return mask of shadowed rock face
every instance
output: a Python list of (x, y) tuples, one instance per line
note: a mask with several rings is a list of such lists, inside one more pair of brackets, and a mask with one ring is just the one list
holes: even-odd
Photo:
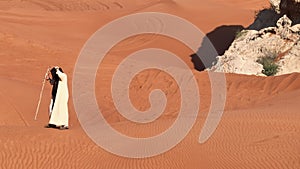
[(289, 18), (290, 18), (294, 26), (295, 25), (300, 23), (300, 0), (270, 0), (270, 1), (272, 8), (266, 9), (261, 10), (257, 15), (254, 22), (248, 28), (248, 29), (255, 30), (259, 31), (259, 30), (270, 27), (275, 27), (276, 25), (277, 20), (285, 15)]
[(280, 10), (281, 14), (286, 14), (293, 22), (294, 23), (300, 23), (300, 0), (281, 0), (280, 5)]
[(258, 31), (265, 28), (271, 27), (275, 27), (278, 20), (281, 16), (282, 15), (272, 9), (263, 9), (258, 13), (256, 19), (255, 17), (255, 21), (246, 29), (255, 30), (257, 30)]
[(280, 14), (280, 16), (286, 15), (292, 20), (294, 24), (300, 23), (300, 16), (299, 18), (300, 12), (300, 0), (270, 0), (270, 2), (273, 8), (277, 13), (278, 14)]

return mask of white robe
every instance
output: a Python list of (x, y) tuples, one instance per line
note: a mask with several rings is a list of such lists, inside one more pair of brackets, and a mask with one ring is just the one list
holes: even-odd
[(69, 116), (68, 111), (68, 101), (69, 95), (67, 83), (67, 75), (57, 70), (57, 74), (60, 78), (61, 79), (59, 82), (57, 91), (56, 96), (55, 102), (53, 108), (49, 124), (53, 124), (57, 126), (64, 126), (68, 127)]

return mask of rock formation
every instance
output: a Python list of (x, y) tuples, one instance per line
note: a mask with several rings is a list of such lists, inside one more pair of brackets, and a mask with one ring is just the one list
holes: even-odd
[(300, 72), (300, 24), (292, 26), (292, 20), (287, 17), (287, 15), (283, 15), (277, 22), (275, 27), (269, 27), (259, 30), (244, 30), (237, 34), (237, 36), (235, 40), (230, 47), (223, 56), (218, 56), (218, 61), (210, 70), (218, 72), (235, 73), (241, 74), (256, 75), (265, 76), (267, 69), (263, 63), (258, 60), (264, 59), (268, 59), (273, 65), (273, 69), (276, 65), (276, 70), (275, 75), (279, 75), (286, 74), (294, 72)]

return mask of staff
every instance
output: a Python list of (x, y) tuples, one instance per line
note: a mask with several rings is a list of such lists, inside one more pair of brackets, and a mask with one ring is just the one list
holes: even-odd
[(41, 90), (39, 99), (35, 114), (34, 120), (38, 119), (37, 118), (37, 117), (39, 110), (40, 105), (43, 93), (46, 80), (48, 76), (50, 67), (48, 67), (47, 72), (46, 70), (45, 76), (42, 83), (42, 89)]

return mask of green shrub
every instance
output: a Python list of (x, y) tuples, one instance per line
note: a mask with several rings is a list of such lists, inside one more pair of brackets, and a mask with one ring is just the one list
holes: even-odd
[(263, 69), (265, 69), (261, 72), (267, 76), (273, 76), (277, 74), (278, 72), (279, 67), (275, 62), (275, 60), (277, 55), (274, 52), (273, 54), (265, 56), (266, 57), (261, 57), (261, 58), (257, 60), (257, 62), (263, 65)]
[(235, 40), (236, 39), (237, 39), (245, 35), (247, 32), (246, 30), (240, 30), (236, 32)]

